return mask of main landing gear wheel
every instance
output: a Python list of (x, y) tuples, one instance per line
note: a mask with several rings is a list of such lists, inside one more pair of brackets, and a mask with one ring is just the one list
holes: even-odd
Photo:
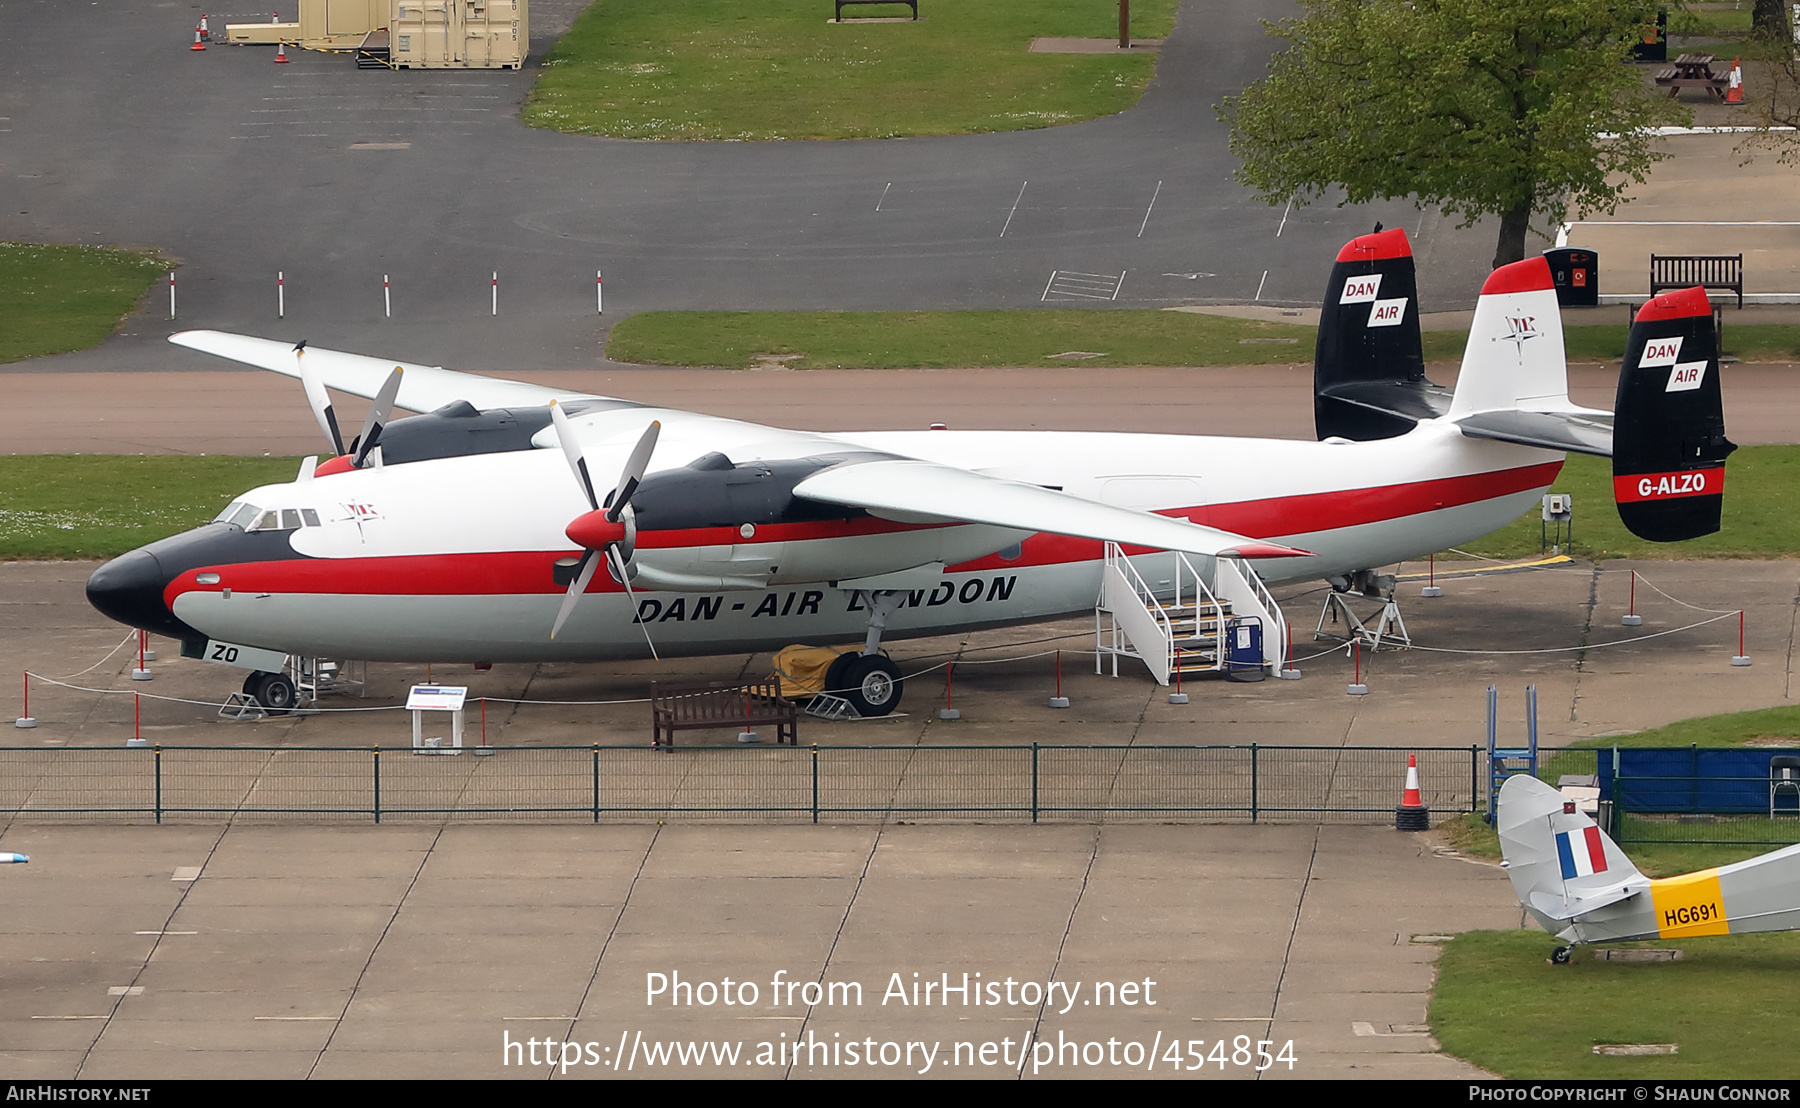
[(1566, 965), (1570, 963), (1572, 955), (1572, 948), (1568, 946), (1560, 946), (1552, 950), (1551, 957), (1551, 963), (1557, 965)]
[(293, 681), (284, 674), (256, 670), (244, 682), (243, 693), (257, 702), (263, 709), (271, 714), (284, 714), (295, 707), (297, 700), (297, 691)]
[[(892, 712), (900, 702), (904, 685), (899, 668), (892, 660), (880, 655), (843, 655), (828, 673), (828, 687), (842, 690), (839, 694), (850, 703), (860, 716), (867, 718), (883, 716)], [(848, 662), (838, 679), (832, 680), (831, 675), (848, 658)]]

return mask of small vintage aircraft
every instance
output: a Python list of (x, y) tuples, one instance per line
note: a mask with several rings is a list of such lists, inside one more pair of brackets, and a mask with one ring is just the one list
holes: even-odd
[[(211, 330), (173, 334), (173, 343), (299, 378), (336, 456), (304, 462), (295, 481), (247, 491), (209, 524), (117, 557), (91, 575), (89, 601), (117, 621), (182, 640), (185, 653), (257, 668), (244, 690), (272, 708), (293, 703), (281, 657), (488, 663), (713, 654), (862, 639), (826, 676), (861, 715), (883, 715), (899, 701), (902, 678), (881, 640), (1053, 619), (1143, 598), (1152, 608), (1191, 577), (1263, 622), (1262, 663), (1281, 663), (1281, 613), (1262, 583), (1325, 578), (1341, 591), (1392, 592), (1376, 568), (1485, 536), (1538, 503), (1570, 450), (1613, 456), (1620, 513), (1639, 536), (1669, 542), (1717, 530), (1726, 453), (1712, 320), (1703, 290), (1662, 295), (1638, 313), (1614, 414), (1582, 408), (1569, 401), (1560, 317), (1550, 269), (1541, 257), (1497, 269), (1484, 285), (1454, 392), (1425, 380), (1412, 253), (1402, 230), (1360, 236), (1340, 252), (1327, 289), (1315, 360), (1317, 442), (1140, 434), (957, 431), (809, 433)], [(1159, 680), (1167, 681), (1174, 640), (1149, 644), (1154, 618), (1119, 618)], [(326, 388), (375, 400), (361, 434), (345, 445)], [(390, 422), (392, 406), (429, 413)]]
[(1737, 863), (1664, 879), (1650, 879), (1641, 874), (1608, 835), (1557, 789), (1522, 773), (1505, 780), (1497, 801), (1496, 822), (1506, 870), (1522, 906), (1546, 931), (1569, 944), (1553, 949), (1552, 962), (1569, 963), (1574, 945), (1622, 941), (1667, 939), (1800, 929), (1800, 844)]

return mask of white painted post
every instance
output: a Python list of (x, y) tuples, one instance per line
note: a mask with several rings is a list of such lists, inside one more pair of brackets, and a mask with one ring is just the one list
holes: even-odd
[(389, 275), (385, 273), (383, 279), (384, 303), (384, 317), (391, 318), (391, 297)]
[(496, 270), (492, 277), (492, 303), (491, 314), (497, 317), (497, 291), (498, 287), (497, 274)]
[(176, 310), (176, 280), (174, 271), (169, 271), (168, 275), (169, 289), (169, 317), (171, 321), (177, 319)]
[(285, 298), (284, 275), (283, 271), (278, 271), (277, 277), (278, 293), (278, 318), (285, 318)]
[(596, 290), (597, 314), (603, 314), (603, 292), (602, 275), (601, 271), (597, 270), (596, 275)]

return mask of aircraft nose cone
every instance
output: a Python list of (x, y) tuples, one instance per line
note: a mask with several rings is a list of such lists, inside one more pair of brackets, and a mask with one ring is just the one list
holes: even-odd
[(140, 548), (105, 563), (91, 575), (86, 587), (87, 599), (97, 610), (116, 621), (151, 632), (182, 639), (195, 637), (195, 633), (173, 615), (163, 599), (164, 590), (171, 579), (154, 554)]

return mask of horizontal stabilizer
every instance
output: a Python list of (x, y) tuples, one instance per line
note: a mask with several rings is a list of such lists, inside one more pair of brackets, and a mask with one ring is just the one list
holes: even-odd
[(1559, 921), (1572, 919), (1583, 914), (1627, 899), (1649, 889), (1649, 880), (1639, 876), (1605, 889), (1589, 892), (1577, 897), (1567, 897), (1553, 892), (1535, 891), (1530, 894), (1530, 906), (1543, 915)]
[(1476, 413), (1455, 421), (1464, 435), (1556, 450), (1610, 457), (1613, 451), (1613, 431), (1608, 413), (1539, 412), (1512, 410)]
[(913, 458), (844, 463), (804, 479), (793, 488), (795, 497), (858, 508), (915, 522), (977, 523), (1030, 532), (1044, 532), (1206, 556), (1264, 558), (1308, 556), (1310, 552), (1196, 524), (1180, 519), (1082, 499), (1060, 491)]

